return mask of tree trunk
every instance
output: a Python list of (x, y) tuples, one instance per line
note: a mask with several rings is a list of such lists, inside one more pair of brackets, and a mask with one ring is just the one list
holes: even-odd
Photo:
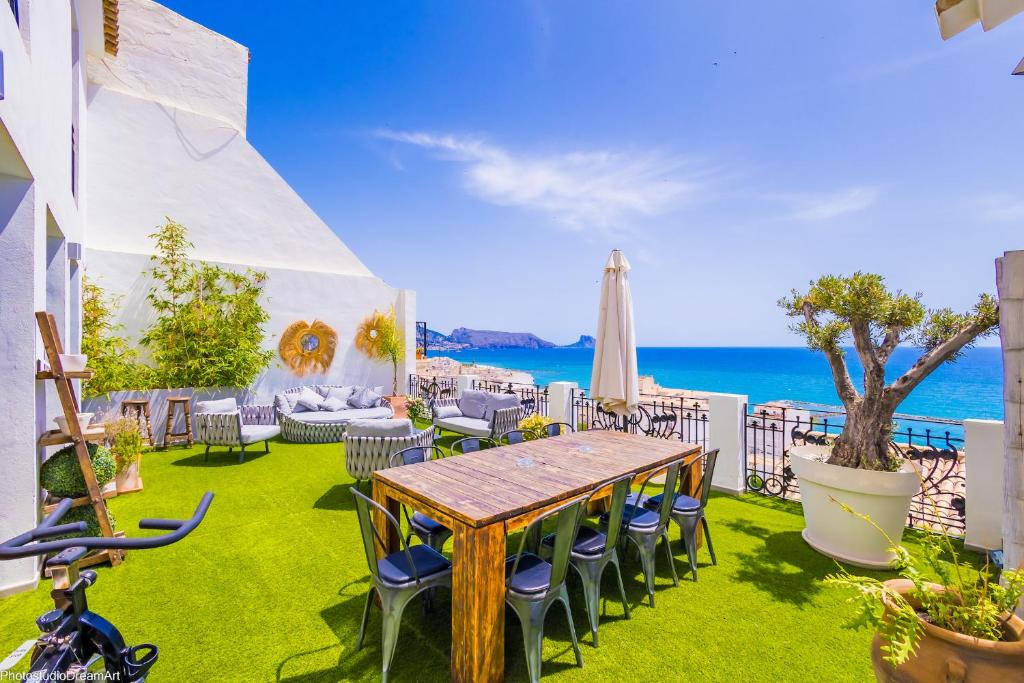
[[(1011, 251), (996, 261), (998, 295), (1000, 300), (1000, 333), (1003, 356), (1004, 382), (1004, 441), (1005, 449), (1004, 472), (1003, 538), (1004, 564), (1006, 568), (1024, 568), (1024, 251)], [(1018, 611), (1024, 614), (1024, 602)]]
[(860, 399), (848, 408), (846, 422), (842, 433), (836, 440), (828, 463), (855, 468), (875, 470), (890, 470), (889, 446), (891, 437), (894, 408), (890, 408), (882, 401), (867, 401)]

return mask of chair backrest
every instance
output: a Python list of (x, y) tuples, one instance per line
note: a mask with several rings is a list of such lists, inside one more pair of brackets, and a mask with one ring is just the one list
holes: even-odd
[(612, 492), (609, 513), (606, 543), (606, 549), (614, 548), (617, 544), (622, 525), (626, 499), (630, 491), (634, 475), (630, 473), (603, 484), (598, 488), (603, 488), (608, 485), (612, 485)]
[(573, 426), (569, 423), (563, 422), (553, 422), (544, 426), (542, 432), (543, 436), (548, 437), (558, 436), (564, 433), (573, 433), (575, 430)]
[(497, 445), (494, 440), (487, 437), (466, 437), (458, 440), (453, 443), (450, 448), (452, 454), (464, 454), (478, 451), (485, 447), (493, 447)]
[(393, 528), (394, 532), (399, 539), (410, 571), (416, 583), (419, 584), (419, 576), (407, 543), (401, 529), (401, 525), (395, 517), (382, 506), (352, 487), (351, 491), (354, 496), (364, 551), (370, 572), (374, 579), (379, 580), (379, 570), (376, 551), (377, 545), (386, 552), (387, 548), (383, 538), (374, 522), (374, 511), (379, 512)]
[(682, 487), (684, 486), (691, 468), (703, 465), (701, 476), (697, 486), (698, 490), (700, 507), (704, 508), (708, 501), (712, 486), (713, 475), (717, 459), (719, 453), (719, 449), (715, 449), (707, 452), (700, 458), (696, 459), (688, 465), (679, 481), (680, 490), (680, 494), (689, 495), (689, 491), (682, 491)]
[(576, 499), (546, 512), (529, 523), (523, 532), (511, 571), (508, 575), (509, 579), (514, 576), (522, 556), (526, 551), (526, 543), (533, 535), (534, 529), (540, 527), (547, 518), (556, 517), (555, 543), (551, 558), (552, 569), (550, 583), (550, 587), (554, 587), (564, 582), (568, 571), (571, 550), (575, 542), (580, 523), (590, 496), (583, 499)]
[(508, 445), (512, 445), (522, 443), (526, 441), (534, 440), (538, 437), (532, 431), (519, 429), (514, 429), (506, 432), (498, 437), (498, 443), (500, 444), (504, 443)]
[(430, 445), (432, 446), (415, 446), (403, 449), (391, 455), (389, 463), (389, 467), (395, 467), (423, 462), (430, 460), (439, 459), (445, 457), (444, 451), (438, 446)]
[[(682, 458), (670, 463), (662, 469), (656, 471), (644, 481), (637, 499), (642, 500), (647, 486), (653, 478), (663, 472), (665, 473), (664, 494), (658, 509), (659, 521), (659, 527), (667, 524), (670, 517), (675, 500), (675, 496), (670, 493), (677, 490), (677, 486), (679, 479), (679, 473), (682, 463)], [(636, 514), (643, 510), (638, 506), (634, 506), (627, 523), (631, 521)]]

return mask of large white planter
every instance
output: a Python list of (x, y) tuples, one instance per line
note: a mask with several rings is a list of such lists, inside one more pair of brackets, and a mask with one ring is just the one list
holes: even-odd
[(870, 523), (844, 510), (838, 503), (844, 503), (857, 513), (868, 515), (896, 545), (901, 541), (913, 496), (920, 490), (920, 475), (908, 461), (899, 472), (889, 472), (862, 470), (826, 464), (831, 448), (822, 446), (794, 446), (789, 451), (791, 468), (798, 479), (806, 527), (802, 534), (806, 542), (818, 551), (837, 560), (865, 568), (887, 568), (895, 556), (889, 549), (890, 541)]

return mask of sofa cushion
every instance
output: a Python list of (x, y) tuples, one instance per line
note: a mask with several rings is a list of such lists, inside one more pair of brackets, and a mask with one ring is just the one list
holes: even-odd
[(394, 437), (405, 437), (414, 435), (414, 430), (411, 420), (407, 419), (356, 419), (349, 422), (346, 430), (347, 436)]
[(324, 399), (319, 393), (305, 386), (298, 396), (293, 412), (318, 411)]
[(330, 396), (324, 400), (320, 407), (320, 411), (329, 411), (333, 412), (342, 410), (347, 408), (347, 402), (335, 396)]
[(216, 400), (200, 401), (196, 403), (195, 413), (232, 413), (238, 410), (237, 400), (233, 397)]
[(348, 404), (353, 408), (360, 409), (366, 409), (379, 406), (382, 395), (369, 388), (365, 387), (352, 395), (348, 400)]
[(336, 398), (343, 402), (347, 402), (354, 392), (356, 387), (350, 386), (318, 386), (316, 389), (325, 399)]
[(486, 398), (484, 419), (491, 420), (496, 410), (519, 407), (521, 404), (520, 398), (514, 394), (500, 393), (488, 393)]
[(243, 425), (241, 428), (241, 440), (243, 444), (248, 444), (267, 440), (275, 437), (280, 434), (280, 427), (277, 425)]
[(337, 411), (314, 411), (293, 413), (288, 417), (295, 421), (311, 424), (346, 423), (358, 419), (384, 419), (393, 417), (393, 411), (389, 408), (383, 406), (366, 409), (358, 409), (348, 408)]
[(462, 416), (462, 413), (457, 405), (443, 405), (433, 407), (433, 414), (435, 419), (442, 419)]
[(435, 420), (433, 424), (444, 429), (469, 436), (490, 437), (490, 428), (486, 420), (479, 419), (462, 416), (453, 417)]
[(488, 393), (483, 391), (471, 390), (465, 390), (458, 400), (458, 406), (463, 416), (470, 418), (480, 419), (484, 419), (486, 411)]
[(299, 394), (298, 392), (283, 392), (275, 395), (275, 406), (278, 412), (286, 415), (291, 414), (294, 410)]

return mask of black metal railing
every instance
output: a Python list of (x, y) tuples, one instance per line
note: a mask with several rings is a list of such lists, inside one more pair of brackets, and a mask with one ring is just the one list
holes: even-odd
[[(964, 448), (963, 424), (959, 421), (897, 414), (890, 448), (917, 465), (923, 477), (922, 490), (913, 498), (907, 526), (928, 529), (944, 528), (953, 533), (964, 533), (966, 523)], [(745, 432), (747, 467), (746, 486), (749, 491), (770, 496), (800, 500), (799, 488), (789, 462), (790, 447), (804, 445), (829, 445), (842, 433), (846, 416), (842, 408), (814, 404), (782, 403), (756, 406), (747, 413)]]
[(667, 439), (678, 439), (682, 442), (700, 444), (706, 451), (708, 436), (709, 407), (706, 400), (694, 397), (646, 394), (641, 395), (637, 414), (627, 417), (622, 417), (604, 410), (596, 400), (587, 396), (586, 390), (576, 389), (571, 394), (571, 409), (577, 430), (598, 429), (619, 430)]
[(529, 413), (535, 413), (545, 416), (549, 416), (549, 396), (547, 387), (534, 384), (511, 382), (503, 382), (492, 380), (475, 380), (472, 385), (472, 389), (494, 393), (514, 394), (518, 396), (522, 405), (526, 408)]
[(440, 377), (434, 376), (428, 377), (410, 373), (408, 380), (408, 391), (409, 395), (430, 399), (447, 398), (454, 398), (458, 396), (458, 390), (457, 377), (451, 376), (444, 376)]

